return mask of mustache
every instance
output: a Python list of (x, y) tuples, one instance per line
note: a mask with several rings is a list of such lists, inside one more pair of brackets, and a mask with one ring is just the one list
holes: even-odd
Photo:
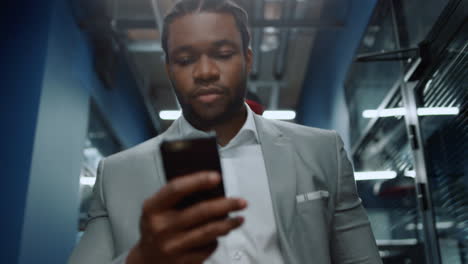
[(193, 92), (190, 95), (191, 98), (195, 98), (201, 96), (211, 94), (225, 94), (226, 92), (226, 88), (220, 85), (211, 85), (207, 87), (199, 87)]

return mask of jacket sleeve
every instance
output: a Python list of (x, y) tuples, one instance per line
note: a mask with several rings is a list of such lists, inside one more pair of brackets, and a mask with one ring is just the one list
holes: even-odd
[(332, 258), (334, 264), (377, 264), (382, 263), (379, 255), (374, 236), (372, 232), (368, 218), (357, 193), (353, 170), (352, 166), (344, 149), (342, 141), (336, 133), (337, 163), (337, 173), (338, 177), (337, 181), (335, 203), (335, 210), (333, 216), (332, 237), (330, 242)]
[(88, 213), (89, 217), (84, 234), (69, 259), (69, 264), (97, 264), (124, 263), (123, 256), (116, 257), (115, 263), (113, 262), (114, 256), (113, 238), (107, 211), (105, 204), (103, 189), (104, 167), (104, 158), (100, 163), (98, 169), (96, 182), (93, 189), (93, 195), (90, 209)]

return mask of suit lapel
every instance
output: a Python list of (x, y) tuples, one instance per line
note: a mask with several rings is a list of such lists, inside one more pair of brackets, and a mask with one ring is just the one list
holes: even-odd
[(165, 185), (167, 183), (164, 170), (162, 159), (160, 152), (160, 144), (163, 140), (167, 140), (170, 139), (175, 136), (176, 137), (180, 134), (178, 120), (175, 120), (167, 130), (160, 135), (160, 140), (157, 141), (154, 147), (153, 156), (156, 169), (156, 177), (158, 181), (158, 183), (161, 187)]
[[(293, 254), (293, 250), (288, 242), (288, 234), (292, 223), (296, 208), (295, 201), (297, 175), (293, 157), (294, 151), (290, 138), (282, 134), (272, 122), (254, 114), (254, 119), (264, 158), (268, 179), (272, 203), (278, 234), (279, 242), (282, 249), (283, 257), (290, 263), (295, 263), (295, 257)], [(161, 140), (158, 140), (154, 152), (154, 159), (156, 166), (157, 176), (160, 186), (166, 184), (159, 147), (159, 143), (165, 139), (170, 139), (171, 135), (178, 134), (178, 126), (176, 121), (161, 136)]]
[(295, 205), (296, 183), (296, 169), (294, 164), (293, 155), (294, 154), (291, 139), (282, 134), (271, 121), (266, 120), (255, 115), (255, 121), (264, 158), (268, 177), (272, 203), (275, 214), (276, 224), (280, 233), (287, 232), (290, 228), (296, 206)]
[[(279, 130), (272, 122), (254, 114), (254, 119), (265, 162), (273, 208), (274, 210), (276, 223), (280, 233), (287, 232), (290, 228), (295, 209), (296, 179), (296, 169), (293, 158), (294, 152), (291, 140)], [(159, 184), (162, 186), (166, 183), (161, 157), (159, 151), (159, 142), (174, 135), (178, 135), (180, 131), (178, 131), (179, 128), (177, 120), (162, 135), (154, 151), (154, 158), (157, 170)]]

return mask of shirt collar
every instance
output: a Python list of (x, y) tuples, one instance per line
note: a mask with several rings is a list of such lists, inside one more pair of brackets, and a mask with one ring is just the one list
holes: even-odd
[[(226, 146), (222, 147), (222, 149), (226, 149), (231, 148), (236, 146), (252, 144), (259, 144), (258, 135), (255, 122), (253, 117), (254, 113), (247, 104), (245, 104), (247, 111), (247, 117), (245, 122), (242, 127), (236, 135), (231, 140)], [(184, 137), (203, 137), (209, 135), (209, 132), (202, 131), (195, 128), (187, 121), (183, 115), (177, 120), (178, 124), (178, 128), (179, 136)]]

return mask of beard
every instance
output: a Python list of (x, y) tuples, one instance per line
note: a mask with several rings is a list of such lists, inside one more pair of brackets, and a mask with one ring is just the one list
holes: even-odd
[(208, 106), (200, 109), (190, 100), (194, 97), (191, 95), (187, 96), (187, 97), (179, 93), (177, 88), (171, 80), (175, 92), (185, 118), (193, 126), (198, 129), (208, 129), (228, 122), (241, 112), (245, 100), (247, 80), (247, 74), (243, 73), (237, 85), (233, 90), (221, 85), (217, 85), (216, 89), (220, 91), (225, 98), (220, 106), (212, 107)]

